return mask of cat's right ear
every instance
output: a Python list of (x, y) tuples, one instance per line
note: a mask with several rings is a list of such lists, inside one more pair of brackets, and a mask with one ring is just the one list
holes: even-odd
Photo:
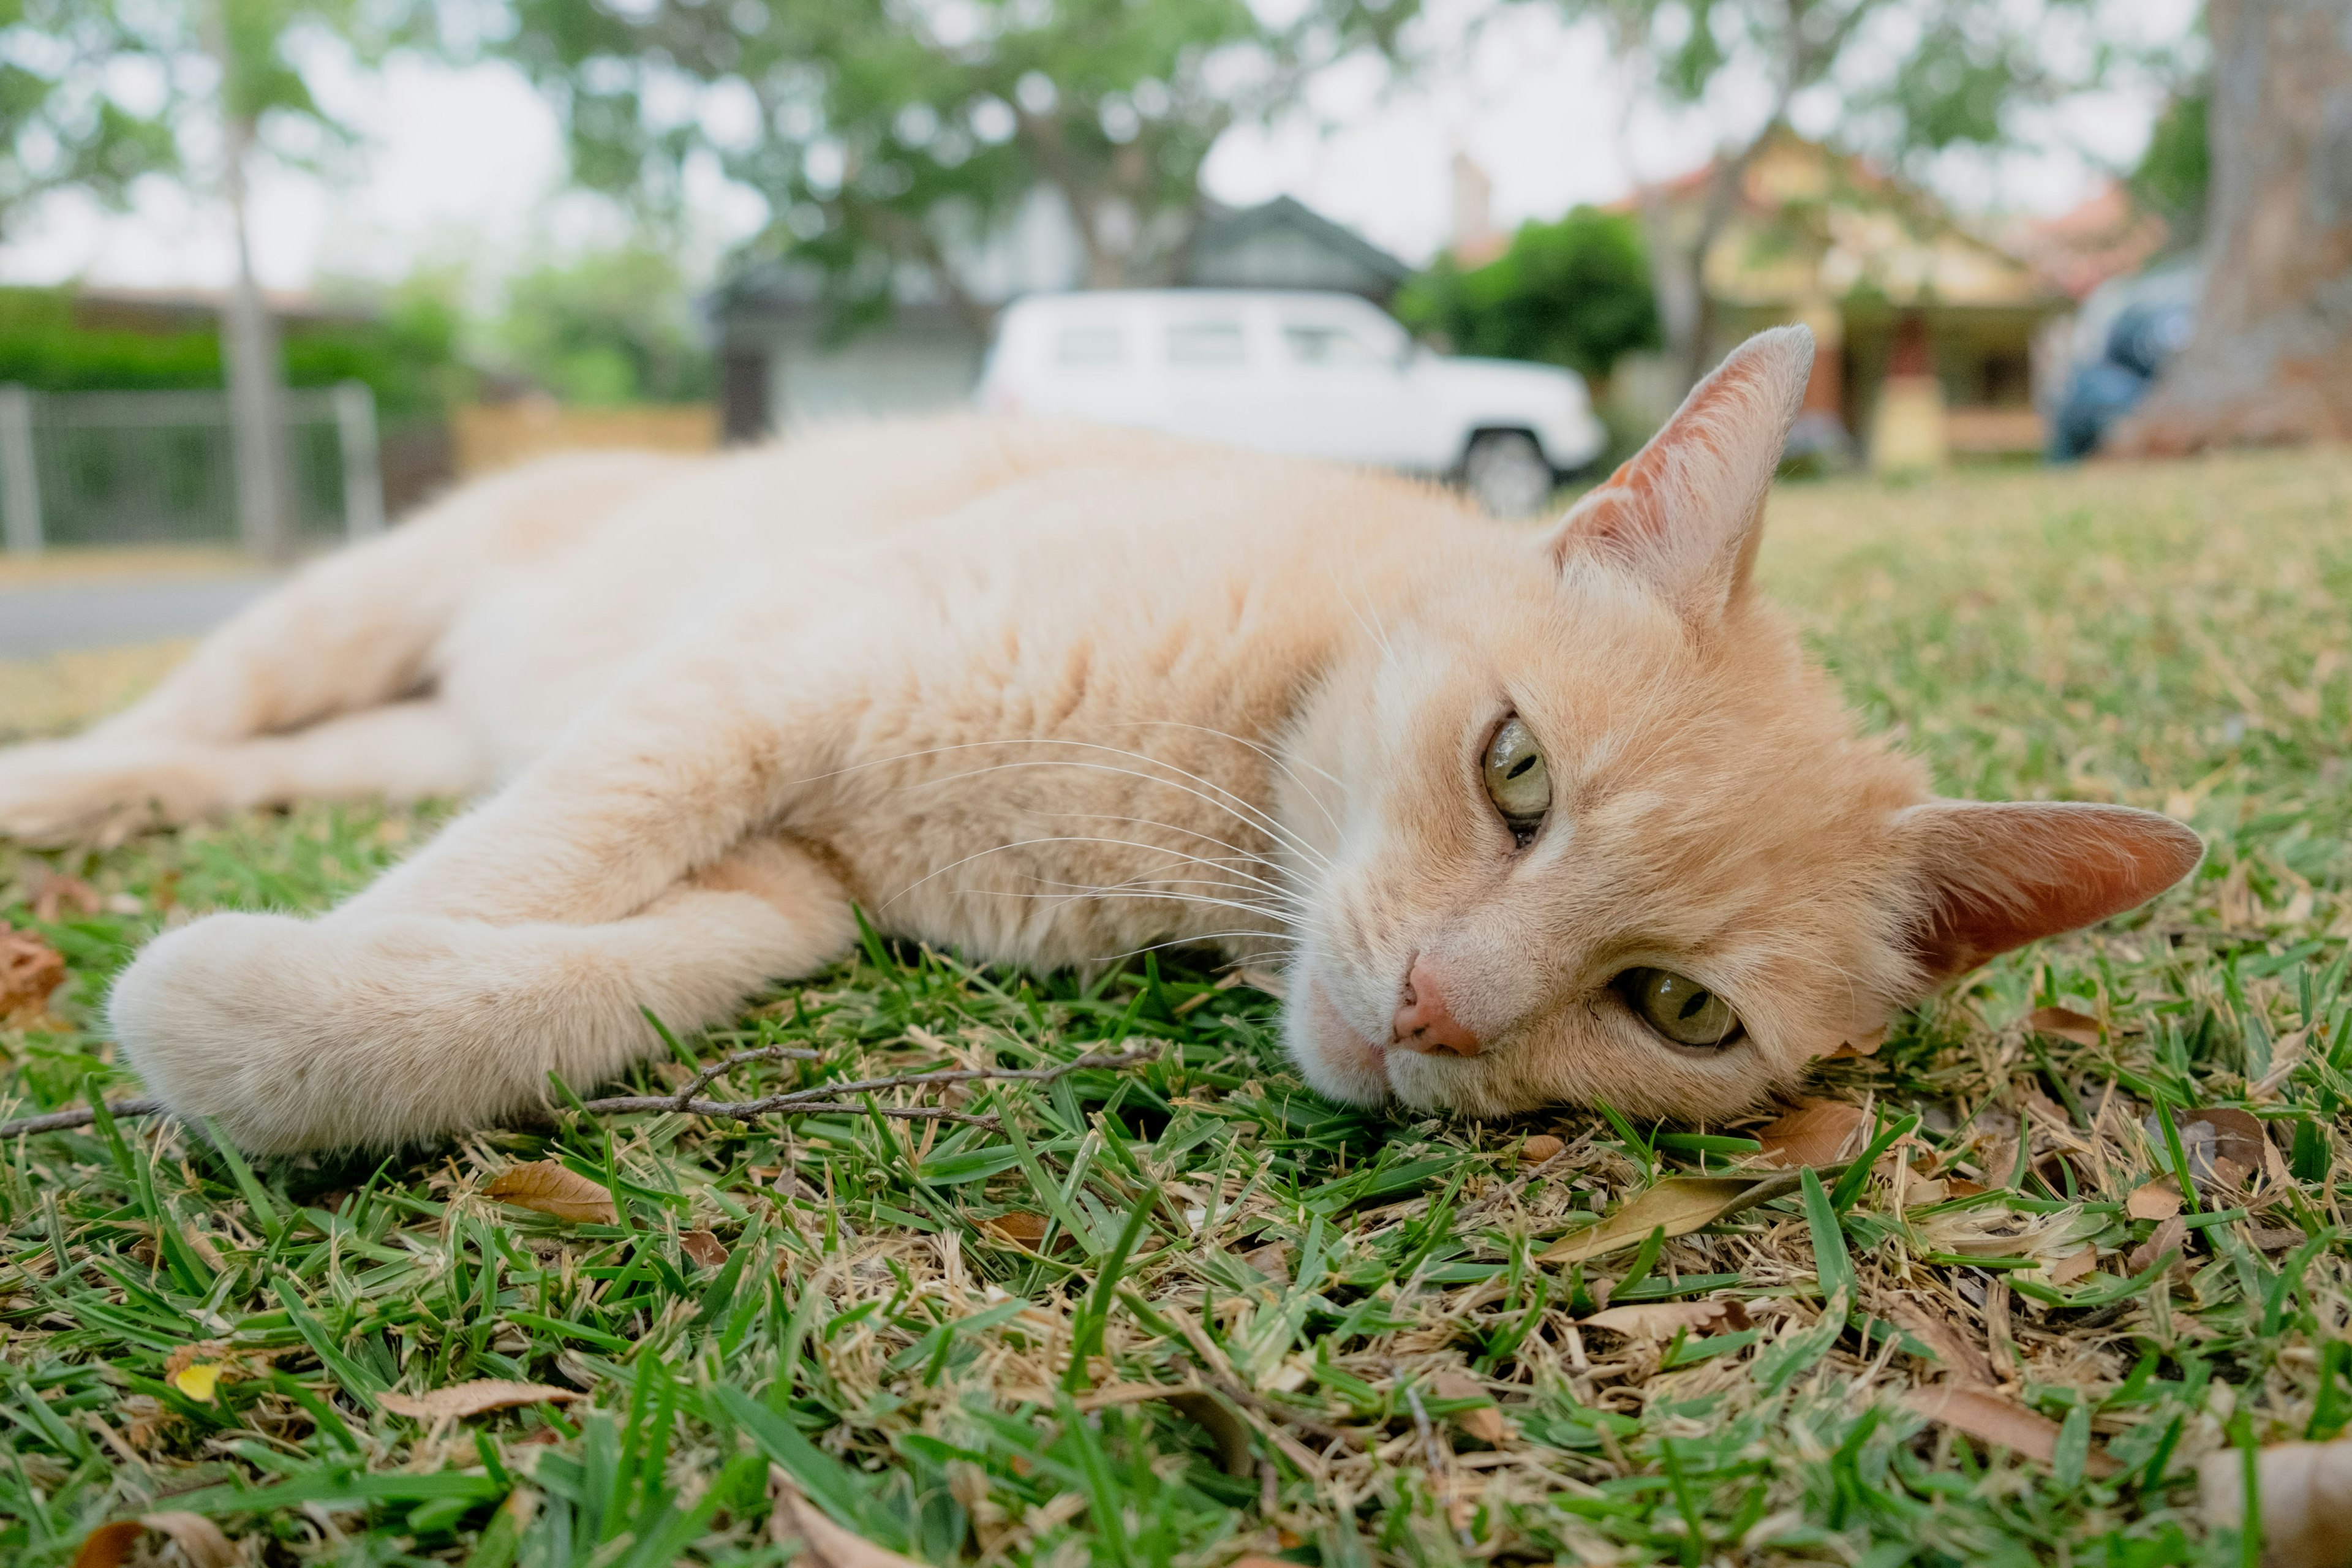
[(2193, 830), (2168, 816), (2133, 808), (2096, 804), (1937, 800), (1909, 808), (1896, 816), (1896, 827), (1917, 877), (1920, 904), (1913, 912), (1913, 949), (1926, 980), (1938, 984), (2026, 942), (2090, 925), (2147, 902), (2192, 872), (2202, 859), (2203, 843)]
[(1563, 568), (1581, 555), (1632, 572), (1696, 626), (1712, 623), (1748, 581), (1760, 531), (1765, 497), (1811, 375), (1814, 358), (1812, 333), (1801, 325), (1771, 329), (1750, 337), (1692, 392), (1673, 417), (1640, 451), (1568, 511), (1547, 543)]

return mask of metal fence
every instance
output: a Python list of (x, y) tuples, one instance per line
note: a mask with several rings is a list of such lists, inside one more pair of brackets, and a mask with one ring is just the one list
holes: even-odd
[[(239, 523), (229, 399), (224, 391), (37, 394), (18, 385), (0, 385), (0, 522), (9, 553), (35, 553), (45, 547), (239, 542)], [(293, 524), (299, 538), (317, 542), (380, 531), (384, 513), (373, 396), (364, 384), (348, 383), (328, 388), (289, 390), (284, 394)]]

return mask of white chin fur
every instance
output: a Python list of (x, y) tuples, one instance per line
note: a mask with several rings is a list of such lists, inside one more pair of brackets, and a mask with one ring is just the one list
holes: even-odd
[(1285, 1015), (1285, 1036), (1288, 1052), (1311, 1088), (1328, 1098), (1355, 1105), (1378, 1106), (1391, 1098), (1384, 1047), (1363, 1037), (1340, 1016), (1311, 967), (1303, 963), (1292, 972), (1293, 999)]

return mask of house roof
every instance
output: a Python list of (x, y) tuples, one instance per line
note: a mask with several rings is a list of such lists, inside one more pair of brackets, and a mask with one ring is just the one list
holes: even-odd
[(1392, 287), (1402, 283), (1414, 273), (1410, 265), (1344, 226), (1322, 216), (1286, 195), (1243, 210), (1213, 207), (1192, 245), (1194, 258), (1206, 250), (1235, 247), (1261, 234), (1286, 228)]
[[(1734, 214), (1706, 261), (1709, 293), (1727, 304), (1796, 308), (1811, 302), (1876, 297), (1892, 303), (2049, 310), (2066, 298), (2033, 264), (1977, 232), (1949, 213), (1933, 195), (1860, 157), (1843, 154), (1785, 130), (1773, 134), (1745, 170)], [(1712, 163), (1666, 183), (1663, 189), (1677, 221), (1696, 225), (1699, 202), (1716, 173)]]
[[(1383, 297), (1412, 274), (1410, 265), (1289, 196), (1238, 210), (1212, 204), (1175, 268), (1177, 284), (1254, 288), (1308, 287), (1347, 289)], [(1083, 256), (1059, 201), (1031, 201), (1006, 228), (956, 261), (976, 295), (996, 304), (1030, 293), (1060, 291), (1081, 286)], [(722, 280), (710, 298), (710, 311), (718, 319), (795, 317), (826, 310), (826, 279), (814, 264), (788, 255), (740, 263)], [(909, 266), (893, 279), (891, 318), (902, 326), (932, 325), (954, 330), (958, 321), (927, 272)]]

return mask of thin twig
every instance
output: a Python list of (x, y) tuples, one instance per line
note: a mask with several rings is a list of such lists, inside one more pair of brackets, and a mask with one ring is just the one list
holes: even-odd
[[(583, 1101), (584, 1110), (605, 1114), (669, 1112), (745, 1121), (769, 1115), (873, 1113), (898, 1120), (940, 1120), (992, 1129), (1002, 1127), (998, 1120), (931, 1105), (893, 1106), (841, 1100), (838, 1096), (872, 1094), (890, 1089), (983, 1081), (1048, 1082), (1081, 1069), (1129, 1068), (1157, 1058), (1158, 1045), (1146, 1045), (1118, 1052), (1088, 1053), (1066, 1062), (1037, 1068), (947, 1069), (819, 1086), (749, 1101), (718, 1101), (690, 1099), (691, 1093), (728, 1067), (764, 1057), (813, 1058), (797, 1047), (771, 1047), (732, 1055), (698, 1076), (679, 1094), (614, 1096)], [(0, 1122), (0, 1138), (82, 1127), (96, 1121), (95, 1110), (81, 1108)], [(163, 1101), (143, 1098), (112, 1102), (107, 1109), (117, 1118), (167, 1113)]]
[(673, 1098), (679, 1111), (687, 1110), (695, 1095), (713, 1079), (733, 1067), (758, 1060), (782, 1060), (816, 1061), (824, 1059), (824, 1053), (813, 1048), (772, 1045), (734, 1052), (701, 1068)]
[[(0, 1138), (68, 1129), (91, 1124), (96, 1119), (95, 1111), (88, 1107), (14, 1120), (0, 1124)], [(108, 1109), (114, 1117), (132, 1117), (161, 1113), (166, 1109), (162, 1101), (148, 1097), (110, 1102)]]

